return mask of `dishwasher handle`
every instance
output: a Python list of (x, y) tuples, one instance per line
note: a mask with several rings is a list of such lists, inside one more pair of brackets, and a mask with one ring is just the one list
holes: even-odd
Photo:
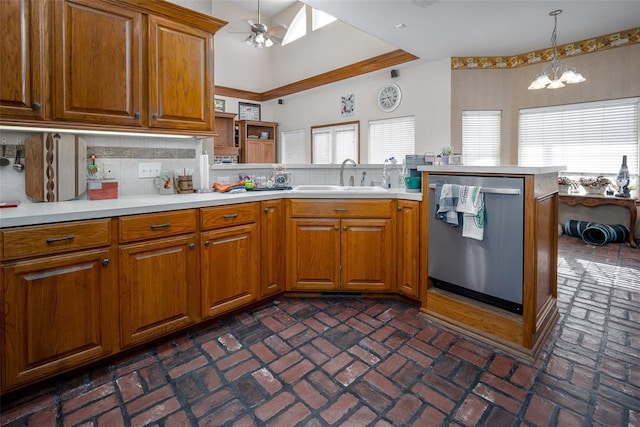
[[(521, 193), (520, 189), (514, 188), (497, 188), (485, 187), (481, 187), (481, 192), (489, 194), (512, 195), (520, 195)], [(429, 184), (429, 189), (436, 189), (436, 184)]]

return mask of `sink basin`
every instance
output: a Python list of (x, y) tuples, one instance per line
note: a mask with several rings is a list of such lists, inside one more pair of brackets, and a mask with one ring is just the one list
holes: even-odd
[(341, 191), (341, 187), (336, 185), (300, 185), (293, 187), (293, 191)]
[(356, 186), (352, 187), (342, 187), (340, 188), (344, 191), (361, 192), (386, 192), (387, 190), (381, 187), (371, 186)]
[(357, 192), (386, 192), (387, 190), (381, 187), (363, 186), (352, 186), (322, 185), (300, 185), (293, 187), (293, 191), (304, 192), (304, 191), (315, 192), (331, 191), (332, 192), (338, 191)]

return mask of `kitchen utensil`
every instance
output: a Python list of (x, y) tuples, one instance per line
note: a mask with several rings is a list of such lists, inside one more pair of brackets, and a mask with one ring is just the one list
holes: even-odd
[(0, 166), (6, 166), (11, 162), (5, 157), (6, 151), (6, 143), (3, 137), (2, 146), (2, 155), (0, 158)]
[(16, 159), (15, 157), (13, 168), (18, 171), (23, 171), (25, 167), (25, 165), (20, 161), (22, 151), (21, 148), (17, 148), (16, 151)]

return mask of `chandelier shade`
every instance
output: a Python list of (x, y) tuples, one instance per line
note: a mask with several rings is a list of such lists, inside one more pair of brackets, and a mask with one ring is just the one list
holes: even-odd
[(575, 69), (559, 61), (557, 50), (557, 17), (563, 10), (554, 10), (548, 14), (554, 17), (554, 26), (551, 38), (552, 50), (552, 59), (550, 64), (546, 65), (540, 74), (538, 74), (528, 87), (529, 90), (536, 90), (545, 88), (552, 89), (563, 88), (567, 84), (574, 84), (586, 81), (586, 79)]

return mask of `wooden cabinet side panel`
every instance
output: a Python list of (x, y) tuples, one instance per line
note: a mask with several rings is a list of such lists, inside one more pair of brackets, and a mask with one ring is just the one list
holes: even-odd
[(195, 322), (199, 317), (199, 306), (198, 299), (199, 279), (195, 235), (158, 240), (138, 244), (122, 246), (120, 250), (119, 282), (120, 286), (120, 325), (122, 346), (127, 346), (140, 343), (161, 336)]
[(126, 125), (141, 125), (142, 76), (142, 14), (128, 9), (101, 2), (79, 0), (75, 2), (60, 1), (56, 3), (55, 15), (55, 50), (58, 54), (54, 56), (54, 76), (55, 86), (54, 109), (54, 118), (90, 123)]
[(260, 246), (259, 226), (256, 223), (201, 233), (202, 246), (202, 303), (203, 317), (208, 317), (223, 313), (250, 303), (257, 298), (260, 279), (260, 266), (259, 262)]
[(419, 290), (419, 232), (420, 228), (419, 219), (419, 212), (420, 206), (419, 202), (412, 201), (398, 200), (397, 225), (397, 231), (396, 235), (397, 243), (397, 253), (396, 257), (397, 273), (397, 290), (407, 296), (414, 298), (418, 298), (420, 293)]
[(150, 127), (187, 129), (212, 131), (214, 126), (213, 113), (213, 34), (196, 28), (154, 16), (149, 16), (149, 63)]
[(29, 383), (97, 359), (111, 353), (117, 347), (117, 294), (115, 265), (104, 261), (112, 259), (114, 254), (111, 250), (96, 250), (77, 254), (61, 255), (36, 261), (21, 261), (3, 266), (3, 289), (2, 369), (3, 391), (18, 385)]
[(342, 219), (341, 244), (342, 288), (346, 290), (377, 291), (387, 291), (392, 289), (395, 271), (394, 267), (395, 259), (393, 232), (390, 219), (368, 219), (352, 220)]
[(285, 284), (285, 242), (286, 244), (285, 229), (284, 200), (261, 201), (262, 215), (260, 227), (261, 231), (261, 254), (262, 276), (260, 297), (265, 297), (283, 291)]
[(340, 286), (340, 221), (336, 219), (314, 219), (292, 218), (289, 223), (287, 246), (288, 255), (287, 260), (288, 265), (287, 272), (287, 290), (338, 290)]
[(558, 196), (556, 192), (554, 195), (537, 200), (536, 218), (537, 250), (537, 255), (536, 296), (535, 303), (536, 319), (538, 319), (540, 311), (542, 310), (549, 297), (557, 298), (557, 235), (558, 213)]

